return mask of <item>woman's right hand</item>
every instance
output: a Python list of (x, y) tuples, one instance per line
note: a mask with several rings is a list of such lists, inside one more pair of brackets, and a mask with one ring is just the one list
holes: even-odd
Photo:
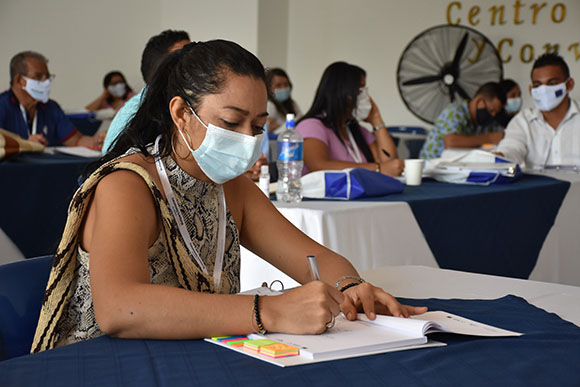
[(340, 306), (344, 299), (344, 295), (331, 286), (321, 281), (313, 281), (309, 283), (291, 290), (281, 295), (260, 298), (260, 314), (263, 326), (267, 331), (294, 334), (319, 334), (327, 330), (327, 326), (340, 311)]
[(385, 175), (394, 177), (397, 176), (401, 176), (402, 173), (404, 169), (404, 161), (399, 159), (392, 159), (385, 162), (380, 163), (380, 172)]

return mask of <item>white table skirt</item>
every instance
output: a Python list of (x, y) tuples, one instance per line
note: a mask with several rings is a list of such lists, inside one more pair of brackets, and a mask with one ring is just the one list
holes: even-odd
[(571, 185), (555, 220), (554, 225), (548, 234), (540, 252), (537, 264), (529, 278), (533, 280), (580, 286), (580, 175), (575, 173), (558, 172), (542, 172), (538, 174), (566, 181), (570, 181)]
[[(316, 241), (348, 258), (359, 272), (388, 265), (419, 265), (431, 267), (439, 267), (432, 254), (408, 204), (404, 202), (308, 201), (292, 205), (275, 202), (276, 207), (292, 223)], [(540, 252), (537, 263), (530, 276), (532, 280), (580, 286), (580, 175), (567, 173), (542, 172), (543, 175), (571, 182), (571, 186)], [(269, 283), (275, 279), (281, 279), (288, 287), (297, 283), (247, 250), (242, 248), (241, 289), (248, 289), (258, 286), (264, 281)]]
[(24, 259), (23, 255), (18, 248), (7, 235), (6, 235), (2, 229), (0, 229), (0, 265), (18, 261)]
[[(416, 221), (407, 202), (371, 202), (307, 201), (297, 204), (287, 204), (275, 202), (277, 209), (294, 225), (319, 243), (348, 258), (358, 271), (366, 270), (388, 265), (420, 265), (434, 267), (438, 266)], [(280, 278), (286, 286), (295, 286), (296, 282), (291, 279), (268, 263), (242, 247), (241, 286), (242, 290), (250, 289), (260, 285), (264, 281), (269, 282)]]

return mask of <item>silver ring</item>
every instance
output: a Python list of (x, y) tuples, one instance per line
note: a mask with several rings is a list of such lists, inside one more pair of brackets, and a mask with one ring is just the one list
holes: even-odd
[(331, 314), (331, 318), (330, 322), (327, 323), (326, 326), (327, 329), (331, 329), (335, 324), (335, 318), (334, 314)]

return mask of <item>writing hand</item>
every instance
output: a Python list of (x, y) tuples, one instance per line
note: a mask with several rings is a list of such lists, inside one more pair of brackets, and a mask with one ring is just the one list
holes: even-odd
[(320, 334), (327, 329), (326, 325), (332, 320), (332, 316), (338, 315), (340, 311), (340, 305), (344, 300), (344, 295), (331, 286), (321, 281), (312, 281), (312, 282), (289, 291), (280, 296), (260, 298), (260, 310), (262, 322), (265, 329), (269, 331), (296, 334)]
[(46, 146), (48, 142), (47, 141), (43, 134), (33, 134), (28, 137), (28, 141), (36, 142)]

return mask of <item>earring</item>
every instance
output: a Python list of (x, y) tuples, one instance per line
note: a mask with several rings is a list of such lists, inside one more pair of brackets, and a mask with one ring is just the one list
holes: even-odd
[[(180, 159), (184, 160), (188, 158), (189, 157), (189, 153), (188, 155), (187, 153), (185, 157), (183, 157), (177, 153), (174, 146), (175, 132), (174, 132), (171, 137), (171, 148), (174, 154)], [(188, 133), (188, 137), (190, 137), (189, 135)], [(190, 140), (191, 142), (191, 137)], [(177, 130), (179, 130), (178, 128)]]

